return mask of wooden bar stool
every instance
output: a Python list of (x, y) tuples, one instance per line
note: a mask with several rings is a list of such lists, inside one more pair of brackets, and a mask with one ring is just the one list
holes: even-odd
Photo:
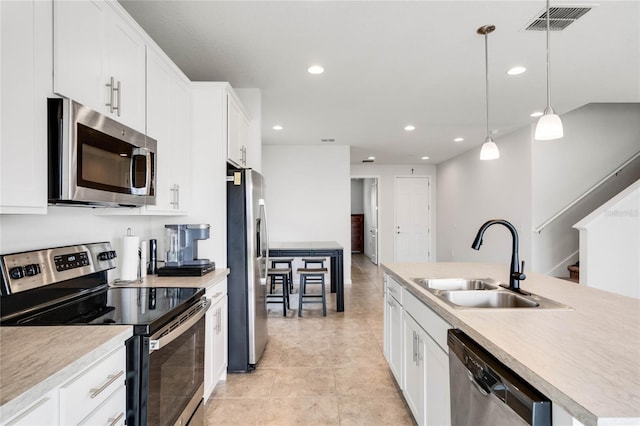
[(271, 280), (271, 290), (275, 284), (282, 284), (282, 293), (272, 294), (270, 293), (265, 296), (266, 299), (265, 303), (282, 303), (283, 309), (283, 316), (286, 316), (287, 311), (290, 307), (289, 292), (289, 277), (292, 273), (290, 268), (277, 268), (268, 270), (268, 276)]
[[(324, 263), (326, 259), (324, 258), (303, 258), (301, 259), (304, 264), (304, 268), (326, 268)], [(320, 279), (316, 276), (308, 278), (307, 283), (315, 283), (320, 284)]]
[[(271, 268), (278, 269), (279, 267), (278, 265), (284, 265), (280, 267), (282, 267), (290, 269), (290, 273), (288, 278), (289, 284), (289, 295), (295, 292), (293, 288), (293, 281), (292, 266), (293, 258), (271, 258)], [(271, 279), (270, 292), (272, 294), (274, 289), (274, 285), (282, 282), (277, 282), (275, 281), (281, 278), (273, 276)]]
[[(327, 272), (327, 268), (298, 268), (297, 271), (300, 277), (299, 295), (298, 316), (302, 317), (302, 309), (303, 303), (322, 303), (323, 314), (326, 318), (326, 302), (325, 279), (325, 275)], [(307, 284), (321, 284), (321, 294), (313, 294), (307, 293)], [(319, 298), (322, 300), (315, 300)]]

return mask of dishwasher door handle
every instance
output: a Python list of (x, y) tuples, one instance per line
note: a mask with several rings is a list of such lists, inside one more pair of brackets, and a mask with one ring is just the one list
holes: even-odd
[(467, 373), (469, 380), (477, 389), (483, 396), (488, 396), (490, 392), (485, 389), (482, 385), (478, 383), (473, 374), (468, 370), (467, 369)]

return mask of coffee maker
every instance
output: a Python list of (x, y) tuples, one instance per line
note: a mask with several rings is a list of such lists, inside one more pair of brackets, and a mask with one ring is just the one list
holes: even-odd
[(215, 269), (215, 264), (208, 259), (198, 259), (198, 240), (205, 240), (209, 238), (210, 234), (210, 224), (169, 224), (165, 225), (166, 233), (166, 245), (167, 249), (165, 266), (157, 270), (158, 275), (163, 276), (200, 276)]

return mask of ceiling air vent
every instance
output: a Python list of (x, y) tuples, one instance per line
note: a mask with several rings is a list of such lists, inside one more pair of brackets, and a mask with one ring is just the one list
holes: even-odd
[(361, 161), (364, 163), (372, 163), (376, 160), (366, 159)]
[[(562, 31), (593, 8), (591, 7), (571, 7), (558, 6), (554, 7), (550, 7), (549, 20), (550, 31)], [(530, 31), (546, 31), (546, 9), (545, 9), (529, 23), (525, 30)]]

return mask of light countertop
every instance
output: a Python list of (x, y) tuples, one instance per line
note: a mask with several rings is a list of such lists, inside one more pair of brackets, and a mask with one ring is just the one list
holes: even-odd
[(640, 300), (583, 286), (567, 281), (529, 272), (521, 285), (523, 290), (551, 299), (574, 308), (570, 310), (526, 309), (464, 309), (449, 306), (434, 295), (413, 283), (412, 278), (492, 278), (501, 282), (508, 282), (508, 265), (468, 263), (394, 264), (382, 264), (384, 270), (402, 284), (423, 295), (422, 300), (453, 326), (459, 328), (548, 397), (586, 425), (640, 424)]
[(222, 269), (216, 269), (202, 276), (192, 277), (162, 277), (155, 275), (147, 275), (142, 282), (133, 281), (120, 284), (110, 284), (111, 286), (120, 287), (187, 287), (210, 288), (225, 278), (229, 274), (230, 270), (227, 267)]
[(31, 327), (0, 327), (0, 418), (5, 420), (37, 401), (48, 392), (63, 384), (82, 370), (113, 350), (123, 345), (125, 340), (132, 336), (132, 326), (53, 326)]

